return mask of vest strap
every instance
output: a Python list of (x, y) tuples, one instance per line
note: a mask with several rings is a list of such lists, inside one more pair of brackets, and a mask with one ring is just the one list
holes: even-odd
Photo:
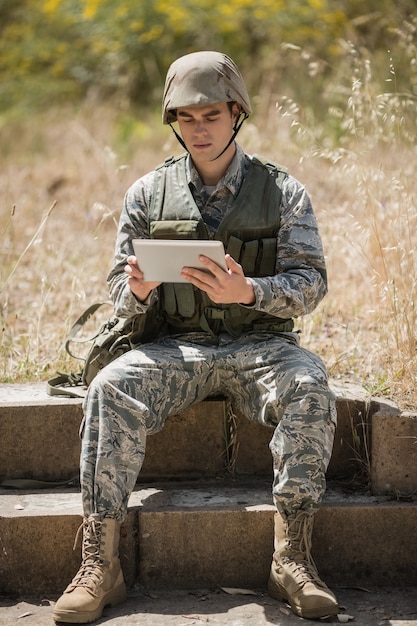
[(265, 238), (261, 240), (262, 250), (260, 272), (263, 275), (269, 275), (274, 273), (276, 261), (276, 238)]
[(243, 252), (245, 264), (246, 273), (252, 275), (255, 273), (257, 257), (258, 257), (259, 243), (257, 240), (252, 240), (244, 244), (244, 252)]
[(176, 299), (178, 312), (182, 317), (187, 318), (192, 318), (195, 313), (195, 305), (194, 290), (192, 284), (175, 283), (174, 288)]
[(231, 255), (233, 259), (239, 259), (241, 254), (241, 251), (243, 243), (240, 239), (232, 235), (231, 237), (230, 235), (229, 241), (227, 247), (227, 253)]

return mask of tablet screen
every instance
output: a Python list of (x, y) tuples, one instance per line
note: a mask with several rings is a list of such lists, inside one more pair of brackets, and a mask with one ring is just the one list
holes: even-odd
[(208, 257), (218, 264), (222, 269), (227, 270), (224, 247), (222, 241), (204, 240), (172, 240), (150, 239), (134, 239), (132, 243), (139, 267), (144, 274), (144, 280), (148, 282), (188, 282), (181, 278), (181, 271), (183, 267), (191, 267), (206, 270), (205, 266), (199, 261), (199, 255), (202, 254)]

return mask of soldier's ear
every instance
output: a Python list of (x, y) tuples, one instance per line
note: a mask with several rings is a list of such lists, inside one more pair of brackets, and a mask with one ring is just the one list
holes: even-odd
[(242, 108), (240, 104), (236, 102), (233, 102), (232, 109), (231, 108), (232, 116), (233, 117), (235, 121), (239, 116), (242, 111)]

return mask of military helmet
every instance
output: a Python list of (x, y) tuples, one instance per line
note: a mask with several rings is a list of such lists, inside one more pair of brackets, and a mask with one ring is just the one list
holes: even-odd
[(167, 73), (163, 98), (163, 113), (162, 118), (164, 124), (171, 124), (176, 121), (176, 109), (180, 107), (203, 106), (221, 102), (235, 101), (240, 104), (245, 115), (249, 115), (252, 111), (248, 94), (242, 75), (233, 60), (225, 54), (213, 51), (203, 51), (184, 55), (172, 63)]

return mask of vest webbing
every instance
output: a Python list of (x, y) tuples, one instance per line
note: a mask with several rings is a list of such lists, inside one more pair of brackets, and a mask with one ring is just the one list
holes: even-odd
[[(259, 277), (275, 275), (277, 236), (280, 224), (280, 209), (282, 193), (282, 184), (287, 175), (285, 170), (256, 156), (251, 159), (248, 171), (240, 190), (230, 209), (219, 225), (215, 238), (223, 241), (226, 251), (241, 265), (247, 277)], [(187, 283), (165, 283), (159, 287), (159, 306), (170, 333), (180, 333), (203, 330), (216, 336), (225, 330), (234, 337), (251, 330), (267, 330), (271, 332), (290, 332), (293, 328), (293, 319), (282, 319), (238, 304), (222, 305), (213, 303), (206, 294)], [(176, 158), (171, 157), (156, 169), (152, 200), (149, 212), (149, 230), (151, 238), (168, 239), (209, 239), (209, 233), (194, 199), (187, 180), (186, 154)]]

